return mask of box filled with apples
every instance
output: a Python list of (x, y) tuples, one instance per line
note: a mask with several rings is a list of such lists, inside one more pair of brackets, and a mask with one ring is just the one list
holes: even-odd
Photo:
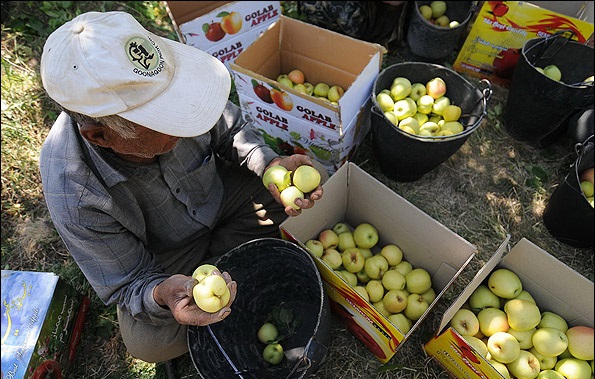
[(347, 162), (323, 184), (325, 196), (312, 208), (297, 217), (289, 218), (280, 225), (283, 238), (298, 244), (309, 252), (321, 274), (325, 291), (329, 297), (332, 311), (357, 338), (382, 362), (388, 362), (408, 338), (431, 312), (434, 306), (452, 282), (469, 263), (477, 250), (474, 246), (420, 210), (353, 163)]
[(508, 243), (508, 238), (480, 271), (450, 308), (445, 312), (438, 332), (425, 346), (425, 350), (456, 378), (523, 379), (588, 379), (593, 377), (594, 321), (593, 283), (523, 237), (502, 259)]
[(166, 6), (175, 31), (180, 41), (188, 45), (196, 47), (209, 53), (216, 57), (229, 68), (229, 64), (261, 34), (272, 23), (278, 19), (281, 14), (281, 6), (279, 1), (177, 1), (167, 1)]
[(323, 164), (331, 174), (353, 155), (369, 130), (370, 122), (370, 96), (375, 78), (380, 70), (385, 49), (379, 45), (359, 40), (288, 17), (282, 16), (230, 64), (241, 107), (246, 118), (253, 122), (263, 135), (267, 143), (281, 154), (301, 153), (309, 155)]

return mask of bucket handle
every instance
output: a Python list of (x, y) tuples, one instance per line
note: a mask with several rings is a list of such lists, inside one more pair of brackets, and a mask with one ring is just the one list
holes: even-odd
[(557, 54), (559, 50), (567, 44), (575, 35), (574, 31), (570, 30), (561, 30), (554, 33), (543, 38), (543, 41), (534, 45), (527, 50), (527, 53), (534, 48), (541, 45), (541, 49), (538, 53), (533, 56), (533, 61), (530, 63), (534, 66), (538, 58), (539, 59), (547, 59), (551, 58)]
[(482, 94), (482, 96), (476, 102), (471, 109), (475, 109), (477, 105), (481, 102), (482, 104), (482, 109), (480, 114), (476, 115), (472, 113), (468, 114), (464, 114), (460, 116), (459, 120), (463, 119), (467, 119), (466, 123), (461, 122), (462, 124), (467, 125), (472, 125), (476, 123), (481, 123), (482, 119), (487, 116), (487, 104), (493, 92), (490, 81), (486, 79), (482, 79), (476, 87)]
[(311, 337), (305, 347), (304, 353), (300, 359), (296, 363), (292, 369), (288, 374), (285, 379), (291, 379), (292, 375), (296, 372), (303, 372), (308, 370), (312, 365), (312, 361), (309, 356), (310, 351), (316, 351), (320, 349), (326, 352), (328, 348), (322, 344), (318, 343), (314, 337)]
[[(595, 136), (591, 135), (583, 142), (576, 143), (574, 146), (575, 153), (577, 154), (577, 160), (570, 166), (574, 169), (567, 175), (574, 174), (578, 175), (579, 166), (582, 162), (584, 156), (588, 150), (591, 151), (594, 149), (594, 140)], [(582, 190), (580, 187), (580, 182), (571, 181), (570, 188), (578, 194), (582, 194)]]

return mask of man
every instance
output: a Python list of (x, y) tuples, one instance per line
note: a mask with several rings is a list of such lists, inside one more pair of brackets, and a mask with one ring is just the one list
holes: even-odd
[(313, 162), (305, 154), (279, 158), (263, 141), (252, 125), (243, 122), (238, 108), (228, 101), (231, 84), (230, 74), (221, 62), (198, 49), (154, 35), (146, 30), (129, 14), (122, 12), (89, 12), (79, 16), (59, 28), (48, 37), (41, 59), (41, 76), (45, 90), (63, 111), (54, 124), (41, 150), (40, 166), (45, 198), (54, 224), (69, 251), (105, 305), (116, 304), (122, 337), (131, 355), (148, 362), (167, 361), (188, 352), (186, 336), (187, 325), (204, 325), (221, 321), (230, 313), (237, 286), (227, 273), (217, 273), (224, 277), (232, 294), (229, 304), (217, 313), (202, 312), (193, 301), (192, 288), (197, 281), (190, 276), (196, 267), (242, 243), (257, 238), (279, 236), (278, 225), (288, 216), (296, 216), (304, 209), (311, 208), (323, 194), (320, 186), (305, 199), (297, 200), (298, 210), (280, 205), (279, 193), (273, 184), (267, 189), (260, 178), (267, 167), (280, 164), (291, 170)]

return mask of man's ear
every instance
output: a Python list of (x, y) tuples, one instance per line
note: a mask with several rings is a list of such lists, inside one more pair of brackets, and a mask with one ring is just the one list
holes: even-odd
[(80, 130), (81, 135), (89, 142), (95, 145), (102, 147), (109, 147), (109, 139), (107, 133), (106, 127), (100, 124), (94, 123), (88, 123), (81, 125)]

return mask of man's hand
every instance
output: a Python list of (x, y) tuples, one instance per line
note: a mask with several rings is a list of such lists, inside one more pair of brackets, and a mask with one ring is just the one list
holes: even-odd
[[(272, 160), (267, 167), (268, 168), (275, 165), (280, 165), (291, 171), (295, 171), (299, 166), (304, 165), (314, 166), (310, 157), (302, 154), (296, 154), (286, 157), (279, 157)], [(296, 210), (290, 206), (285, 207), (285, 213), (292, 217), (301, 214), (302, 209), (308, 209), (313, 207), (315, 202), (321, 198), (323, 194), (323, 190), (320, 184), (316, 189), (309, 193), (309, 195), (303, 199), (296, 200), (296, 204), (301, 208)], [(268, 188), (274, 198), (278, 203), (282, 203), (280, 197), (280, 193), (275, 184), (271, 183)], [(325, 171), (320, 174), (324, 177), (328, 175)]]
[(236, 297), (237, 291), (237, 283), (233, 281), (227, 272), (221, 273), (214, 271), (214, 274), (222, 276), (226, 282), (231, 294), (229, 303), (219, 311), (215, 313), (209, 313), (202, 310), (196, 305), (192, 292), (194, 285), (197, 284), (197, 280), (189, 276), (179, 274), (173, 275), (157, 285), (154, 289), (153, 295), (156, 302), (162, 306), (167, 306), (171, 311), (174, 317), (180, 324), (189, 325), (204, 326), (221, 321), (229, 315), (231, 311), (230, 307)]

